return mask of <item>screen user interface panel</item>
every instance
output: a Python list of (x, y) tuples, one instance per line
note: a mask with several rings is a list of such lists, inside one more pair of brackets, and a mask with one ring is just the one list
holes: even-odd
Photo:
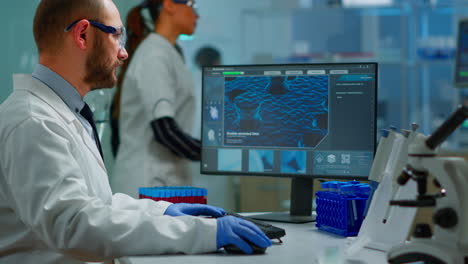
[(271, 65), (254, 65), (207, 67), (203, 69), (202, 151), (201, 172), (209, 174), (225, 174), (285, 176), (320, 176), (367, 177), (372, 163), (375, 147), (377, 63), (351, 63), (345, 64)]

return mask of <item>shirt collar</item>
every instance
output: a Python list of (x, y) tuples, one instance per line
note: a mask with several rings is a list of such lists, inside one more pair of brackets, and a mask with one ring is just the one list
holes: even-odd
[(72, 112), (79, 113), (83, 107), (84, 107), (85, 103), (76, 89), (68, 82), (59, 75), (47, 67), (40, 64), (38, 64), (33, 72), (32, 76), (40, 81), (46, 85), (54, 91), (65, 103), (72, 111)]

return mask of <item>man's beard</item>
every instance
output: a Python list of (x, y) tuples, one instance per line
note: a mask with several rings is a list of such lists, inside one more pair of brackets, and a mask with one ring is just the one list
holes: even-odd
[(114, 62), (109, 58), (105, 58), (106, 51), (102, 45), (102, 41), (96, 38), (93, 44), (93, 48), (91, 52), (88, 56), (86, 60), (86, 73), (84, 81), (91, 86), (91, 90), (103, 88), (111, 88), (115, 86), (117, 82), (117, 78), (115, 72), (116, 67), (120, 65), (120, 62)]

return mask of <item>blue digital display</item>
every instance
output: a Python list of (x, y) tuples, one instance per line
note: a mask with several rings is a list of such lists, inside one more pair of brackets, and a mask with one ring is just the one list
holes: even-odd
[(231, 174), (265, 176), (335, 177), (367, 179), (372, 163), (376, 142), (377, 63), (333, 63), (326, 64), (246, 65), (207, 67), (203, 68), (202, 137), (202, 151), (201, 172), (207, 174)]

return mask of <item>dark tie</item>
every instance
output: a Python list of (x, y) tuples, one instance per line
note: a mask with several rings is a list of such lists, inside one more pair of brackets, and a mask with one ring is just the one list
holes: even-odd
[(80, 112), (80, 113), (91, 125), (93, 130), (93, 134), (95, 139), (96, 144), (99, 150), (101, 157), (104, 159), (102, 150), (99, 138), (97, 132), (97, 131), (93, 117), (93, 114), (91, 110), (87, 104), (85, 103), (84, 107), (83, 108)]

